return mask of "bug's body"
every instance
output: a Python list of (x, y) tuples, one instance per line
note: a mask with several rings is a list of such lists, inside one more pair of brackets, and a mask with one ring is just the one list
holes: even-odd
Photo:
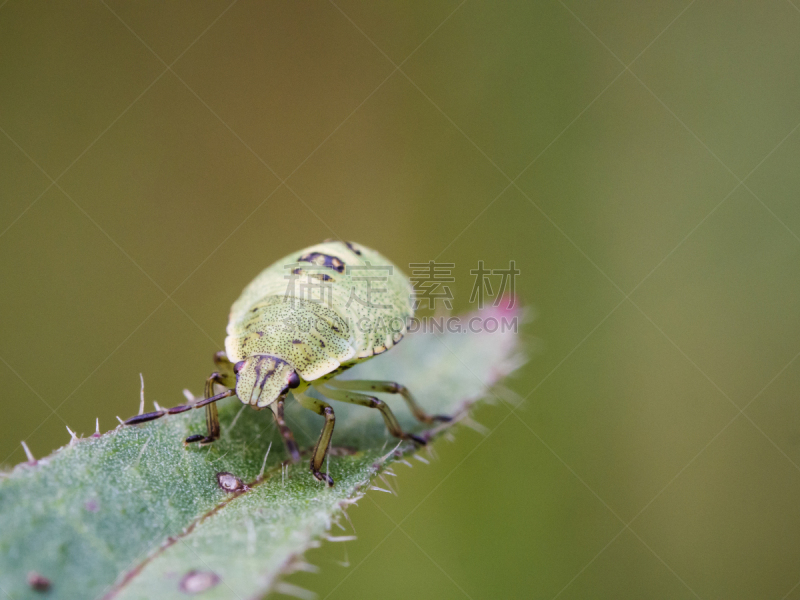
[[(185, 442), (210, 443), (219, 437), (219, 423), (214, 402), (235, 393), (242, 402), (259, 409), (269, 406), (273, 411), (292, 459), (299, 459), (299, 450), (283, 417), (283, 404), (290, 388), (299, 403), (325, 417), (326, 424), (312, 453), (311, 470), (318, 479), (333, 485), (333, 479), (319, 470), (329, 447), (334, 425), (333, 409), (325, 402), (303, 394), (309, 385), (328, 398), (380, 409), (391, 434), (425, 444), (425, 439), (403, 432), (388, 406), (376, 398), (355, 391), (374, 391), (401, 394), (417, 419), (427, 423), (448, 417), (430, 417), (418, 406), (404, 386), (392, 382), (370, 381), (335, 381), (335, 376), (359, 362), (386, 351), (403, 338), (407, 321), (413, 314), (411, 287), (403, 272), (374, 250), (342, 241), (327, 241), (289, 255), (262, 271), (243, 291), (231, 308), (225, 343), (226, 353), (218, 353), (214, 358), (220, 370), (207, 379), (205, 399), (198, 402), (131, 418), (126, 423), (133, 424), (202, 406), (206, 407), (208, 435), (190, 436)], [(214, 397), (214, 383), (226, 386), (227, 391)]]
[[(285, 361), (301, 378), (301, 386), (385, 351), (401, 340), (406, 330), (407, 319), (413, 316), (410, 285), (401, 270), (375, 251), (340, 242), (325, 242), (288, 255), (263, 271), (246, 287), (231, 309), (225, 346), (228, 359), (234, 363), (267, 354)], [(249, 393), (243, 388), (256, 376), (245, 368), (239, 374), (237, 394), (242, 402), (266, 407), (275, 399), (262, 392), (256, 387)], [(271, 389), (273, 385), (262, 377), (262, 381)]]

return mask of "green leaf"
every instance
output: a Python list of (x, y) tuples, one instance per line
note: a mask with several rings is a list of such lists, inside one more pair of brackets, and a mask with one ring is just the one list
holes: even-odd
[[(379, 472), (416, 450), (411, 443), (399, 443), (388, 435), (378, 411), (334, 402), (337, 419), (328, 468), (337, 485), (326, 489), (310, 475), (305, 453), (301, 464), (289, 464), (270, 412), (249, 410), (234, 398), (219, 404), (223, 438), (204, 448), (182, 446), (185, 436), (205, 430), (201, 409), (132, 427), (119, 427), (101, 436), (75, 440), (38, 463), (18, 465), (0, 480), (0, 592), (13, 599), (42, 597), (29, 579), (37, 574), (49, 581), (49, 598), (184, 598), (187, 591), (204, 589), (203, 598), (258, 597), (280, 586), (280, 579), (309, 547), (324, 538), (345, 507), (365, 493)], [(494, 333), (412, 333), (394, 349), (349, 371), (348, 378), (402, 381), (428, 411), (464, 417), (470, 405), (486, 395), (491, 386), (524, 362), (515, 333), (498, 331)], [(303, 449), (314, 446), (323, 418), (287, 401), (287, 419)], [(406, 430), (422, 431), (398, 397), (385, 396)], [(219, 487), (218, 474), (227, 471), (247, 487), (231, 493)], [(486, 309), (480, 316), (511, 319), (520, 316), (514, 310)], [(461, 319), (462, 329), (473, 315)], [(437, 434), (451, 425), (441, 425)]]

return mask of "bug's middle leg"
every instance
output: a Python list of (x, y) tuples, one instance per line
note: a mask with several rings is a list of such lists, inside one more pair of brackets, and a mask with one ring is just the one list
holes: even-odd
[(404, 399), (415, 418), (419, 421), (428, 424), (430, 424), (436, 421), (443, 422), (447, 422), (451, 421), (451, 417), (444, 415), (431, 415), (424, 411), (404, 385), (392, 381), (348, 380), (331, 379), (325, 382), (327, 385), (339, 389), (355, 391), (378, 392), (398, 394)]
[(310, 464), (311, 471), (316, 479), (325, 482), (330, 488), (335, 484), (330, 474), (319, 471), (328, 452), (335, 424), (335, 417), (333, 409), (330, 405), (320, 400), (299, 393), (294, 395), (295, 399), (304, 407), (317, 413), (325, 418), (325, 424), (322, 430), (312, 453)]
[(351, 391), (331, 388), (324, 385), (319, 385), (314, 387), (323, 395), (334, 400), (346, 402), (380, 410), (387, 428), (392, 435), (401, 439), (409, 439), (423, 445), (427, 444), (427, 441), (423, 438), (414, 434), (403, 431), (397, 419), (387, 404), (381, 400), (375, 397)]

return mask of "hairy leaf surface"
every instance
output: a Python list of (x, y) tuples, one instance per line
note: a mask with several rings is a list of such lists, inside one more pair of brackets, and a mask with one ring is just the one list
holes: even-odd
[[(0, 480), (0, 595), (15, 599), (42, 597), (27, 578), (34, 572), (50, 581), (49, 598), (185, 598), (188, 591), (205, 598), (258, 598), (269, 592), (307, 548), (323, 537), (346, 506), (369, 488), (371, 480), (383, 469), (415, 450), (412, 443), (397, 444), (387, 433), (378, 411), (335, 402), (336, 424), (328, 470), (337, 484), (328, 490), (312, 477), (306, 460), (324, 420), (289, 400), (286, 417), (304, 451), (304, 461), (290, 465), (270, 411), (253, 411), (233, 398), (219, 403), (223, 437), (208, 447), (183, 447), (182, 440), (189, 434), (205, 432), (202, 409), (132, 427), (118, 427), (104, 435), (76, 440), (34, 465), (21, 464)], [(523, 361), (516, 333), (497, 331), (493, 333), (415, 333), (387, 353), (347, 371), (346, 378), (394, 380), (404, 383), (428, 411), (463, 417), (470, 406)], [(418, 432), (425, 430), (412, 418), (401, 398), (384, 395), (404, 428)], [(520, 315), (512, 309), (487, 309), (476, 315), (509, 320)], [(228, 484), (241, 480), (245, 487), (232, 492), (220, 487), (218, 474), (229, 473)], [(433, 438), (453, 424), (438, 426)], [(462, 329), (473, 315), (461, 318)]]

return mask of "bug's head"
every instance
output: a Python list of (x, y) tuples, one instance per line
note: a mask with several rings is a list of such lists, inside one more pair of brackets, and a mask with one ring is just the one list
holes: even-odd
[(301, 381), (294, 368), (284, 360), (270, 355), (254, 355), (235, 364), (234, 369), (237, 378), (236, 389), (236, 394), (242, 402), (261, 407), (268, 406), (280, 398), (285, 397), (290, 389), (298, 387)]

